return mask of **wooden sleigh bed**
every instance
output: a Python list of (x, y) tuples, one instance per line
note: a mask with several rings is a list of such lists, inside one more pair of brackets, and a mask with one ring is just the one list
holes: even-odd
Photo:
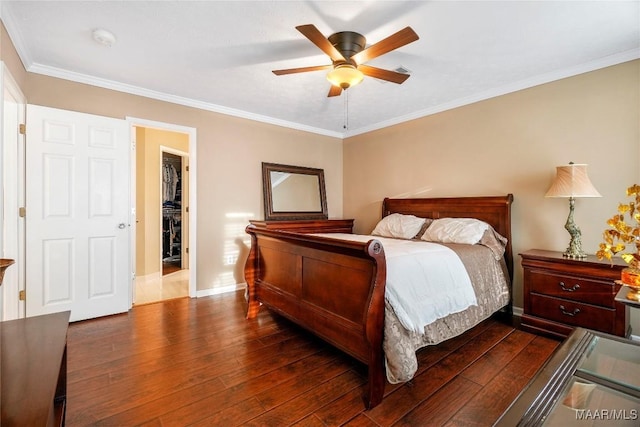
[[(364, 398), (366, 407), (372, 408), (382, 401), (386, 381), (384, 343), (386, 265), (385, 252), (379, 240), (374, 237), (365, 242), (339, 240), (304, 233), (324, 232), (310, 227), (302, 233), (249, 225), (245, 230), (251, 237), (251, 249), (245, 266), (248, 306), (247, 319), (255, 318), (261, 305), (291, 320), (362, 362), (368, 366), (368, 389)], [(513, 257), (511, 243), (511, 227), (510, 208), (514, 196), (510, 194), (505, 196), (484, 197), (399, 199), (384, 199), (382, 209), (382, 217), (395, 213), (418, 216), (424, 218), (474, 218), (487, 222), (494, 230), (507, 239), (504, 256), (509, 286), (513, 277)], [(505, 309), (511, 313), (511, 297)]]

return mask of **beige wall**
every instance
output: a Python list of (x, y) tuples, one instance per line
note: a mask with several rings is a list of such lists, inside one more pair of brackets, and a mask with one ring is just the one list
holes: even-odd
[[(136, 227), (136, 275), (143, 276), (161, 272), (161, 237), (160, 233), (161, 225), (161, 172), (160, 168), (161, 160), (161, 146), (171, 148), (185, 152), (189, 152), (189, 136), (186, 134), (155, 129), (137, 127), (136, 132), (136, 205), (137, 220)], [(186, 234), (182, 240), (188, 246), (188, 228), (184, 227), (182, 231)], [(186, 176), (182, 179), (186, 191), (188, 188), (188, 180)], [(188, 200), (188, 191), (183, 192), (185, 204)]]
[[(358, 232), (370, 232), (380, 216), (381, 200), (386, 197), (493, 195), (514, 193), (513, 216), (513, 242), (515, 254), (531, 248), (565, 251), (570, 237), (564, 228), (568, 213), (568, 201), (564, 199), (545, 199), (544, 195), (555, 175), (555, 166), (573, 163), (587, 163), (590, 178), (603, 197), (596, 199), (577, 199), (575, 221), (581, 227), (583, 246), (586, 252), (595, 253), (608, 218), (615, 213), (619, 201), (624, 201), (626, 188), (640, 179), (640, 61), (633, 61), (484, 101), (373, 132), (349, 138), (344, 141), (344, 216), (356, 219), (355, 227)], [(522, 307), (522, 270), (518, 264), (514, 286), (515, 305)], [(640, 316), (635, 312), (632, 318), (635, 334), (640, 331)]]
[[(268, 162), (321, 168), (325, 171), (329, 216), (335, 218), (342, 217), (342, 141), (338, 139), (216, 113), (50, 77), (25, 72), (3, 26), (0, 54), (19, 84), (29, 103), (33, 104), (118, 118), (131, 117), (195, 128), (197, 133), (197, 152), (191, 154), (191, 162), (197, 161), (197, 191), (194, 196), (197, 201), (197, 290), (204, 295), (212, 289), (244, 283), (243, 268), (249, 242), (244, 229), (250, 219), (263, 219), (261, 162)], [(31, 176), (38, 171), (27, 171)]]
[(197, 132), (197, 151), (190, 161), (197, 161), (197, 212), (197, 290), (202, 291), (217, 287), (229, 286), (244, 282), (242, 270), (249, 242), (244, 231), (249, 219), (263, 218), (262, 195), (261, 162), (269, 162), (304, 166), (324, 169), (327, 189), (329, 216), (342, 217), (342, 145), (340, 139), (332, 138), (150, 99), (40, 75), (28, 73), (24, 90), (28, 103), (119, 118), (132, 117), (195, 128)]

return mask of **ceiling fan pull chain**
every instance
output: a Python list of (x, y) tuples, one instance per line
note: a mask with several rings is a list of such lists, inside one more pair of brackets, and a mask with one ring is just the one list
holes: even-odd
[(349, 125), (348, 120), (349, 119), (348, 114), (348, 100), (349, 96), (348, 91), (345, 90), (344, 97), (344, 120), (343, 129), (347, 130)]

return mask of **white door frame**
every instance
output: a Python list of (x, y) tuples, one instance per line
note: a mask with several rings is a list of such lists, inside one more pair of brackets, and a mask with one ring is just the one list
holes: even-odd
[[(25, 317), (25, 300), (19, 300), (19, 292), (25, 290), (25, 218), (20, 216), (17, 209), (25, 206), (25, 143), (25, 135), (18, 132), (18, 124), (26, 124), (26, 98), (6, 66), (4, 62), (0, 61), (0, 84), (3, 94), (3, 99), (0, 105), (0, 139), (0, 197), (3, 201), (0, 211), (0, 253), (3, 257), (15, 259), (15, 264), (6, 271), (3, 284), (0, 290), (0, 320), (11, 320)], [(16, 123), (7, 123), (7, 117), (8, 111), (4, 111), (7, 94), (16, 101), (18, 108)]]
[[(149, 128), (186, 134), (188, 135), (189, 155), (189, 255), (189, 295), (192, 299), (196, 297), (196, 281), (197, 273), (196, 269), (197, 251), (197, 241), (196, 237), (197, 223), (197, 164), (196, 153), (197, 135), (196, 128), (132, 117), (127, 116), (126, 119), (129, 123), (131, 127), (131, 134), (135, 137), (135, 127)], [(131, 171), (132, 193), (131, 206), (136, 206), (135, 184), (136, 180), (135, 155), (131, 157), (135, 160), (132, 163)], [(131, 245), (132, 249), (132, 264), (135, 275), (136, 257), (136, 250), (135, 246), (136, 238), (136, 232), (135, 227), (132, 227)], [(133, 215), (132, 222), (135, 225), (135, 207), (131, 210)], [(130, 296), (133, 298), (133, 291)]]

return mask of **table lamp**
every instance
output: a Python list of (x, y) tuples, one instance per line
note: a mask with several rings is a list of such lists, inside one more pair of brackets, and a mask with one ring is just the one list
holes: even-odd
[(544, 197), (569, 198), (569, 214), (565, 226), (571, 237), (569, 245), (563, 256), (567, 258), (578, 259), (587, 258), (582, 248), (580, 228), (576, 225), (573, 218), (574, 212), (575, 198), (584, 197), (602, 197), (592, 184), (587, 174), (587, 165), (570, 162), (568, 166), (560, 166), (556, 167), (556, 176), (551, 186)]

